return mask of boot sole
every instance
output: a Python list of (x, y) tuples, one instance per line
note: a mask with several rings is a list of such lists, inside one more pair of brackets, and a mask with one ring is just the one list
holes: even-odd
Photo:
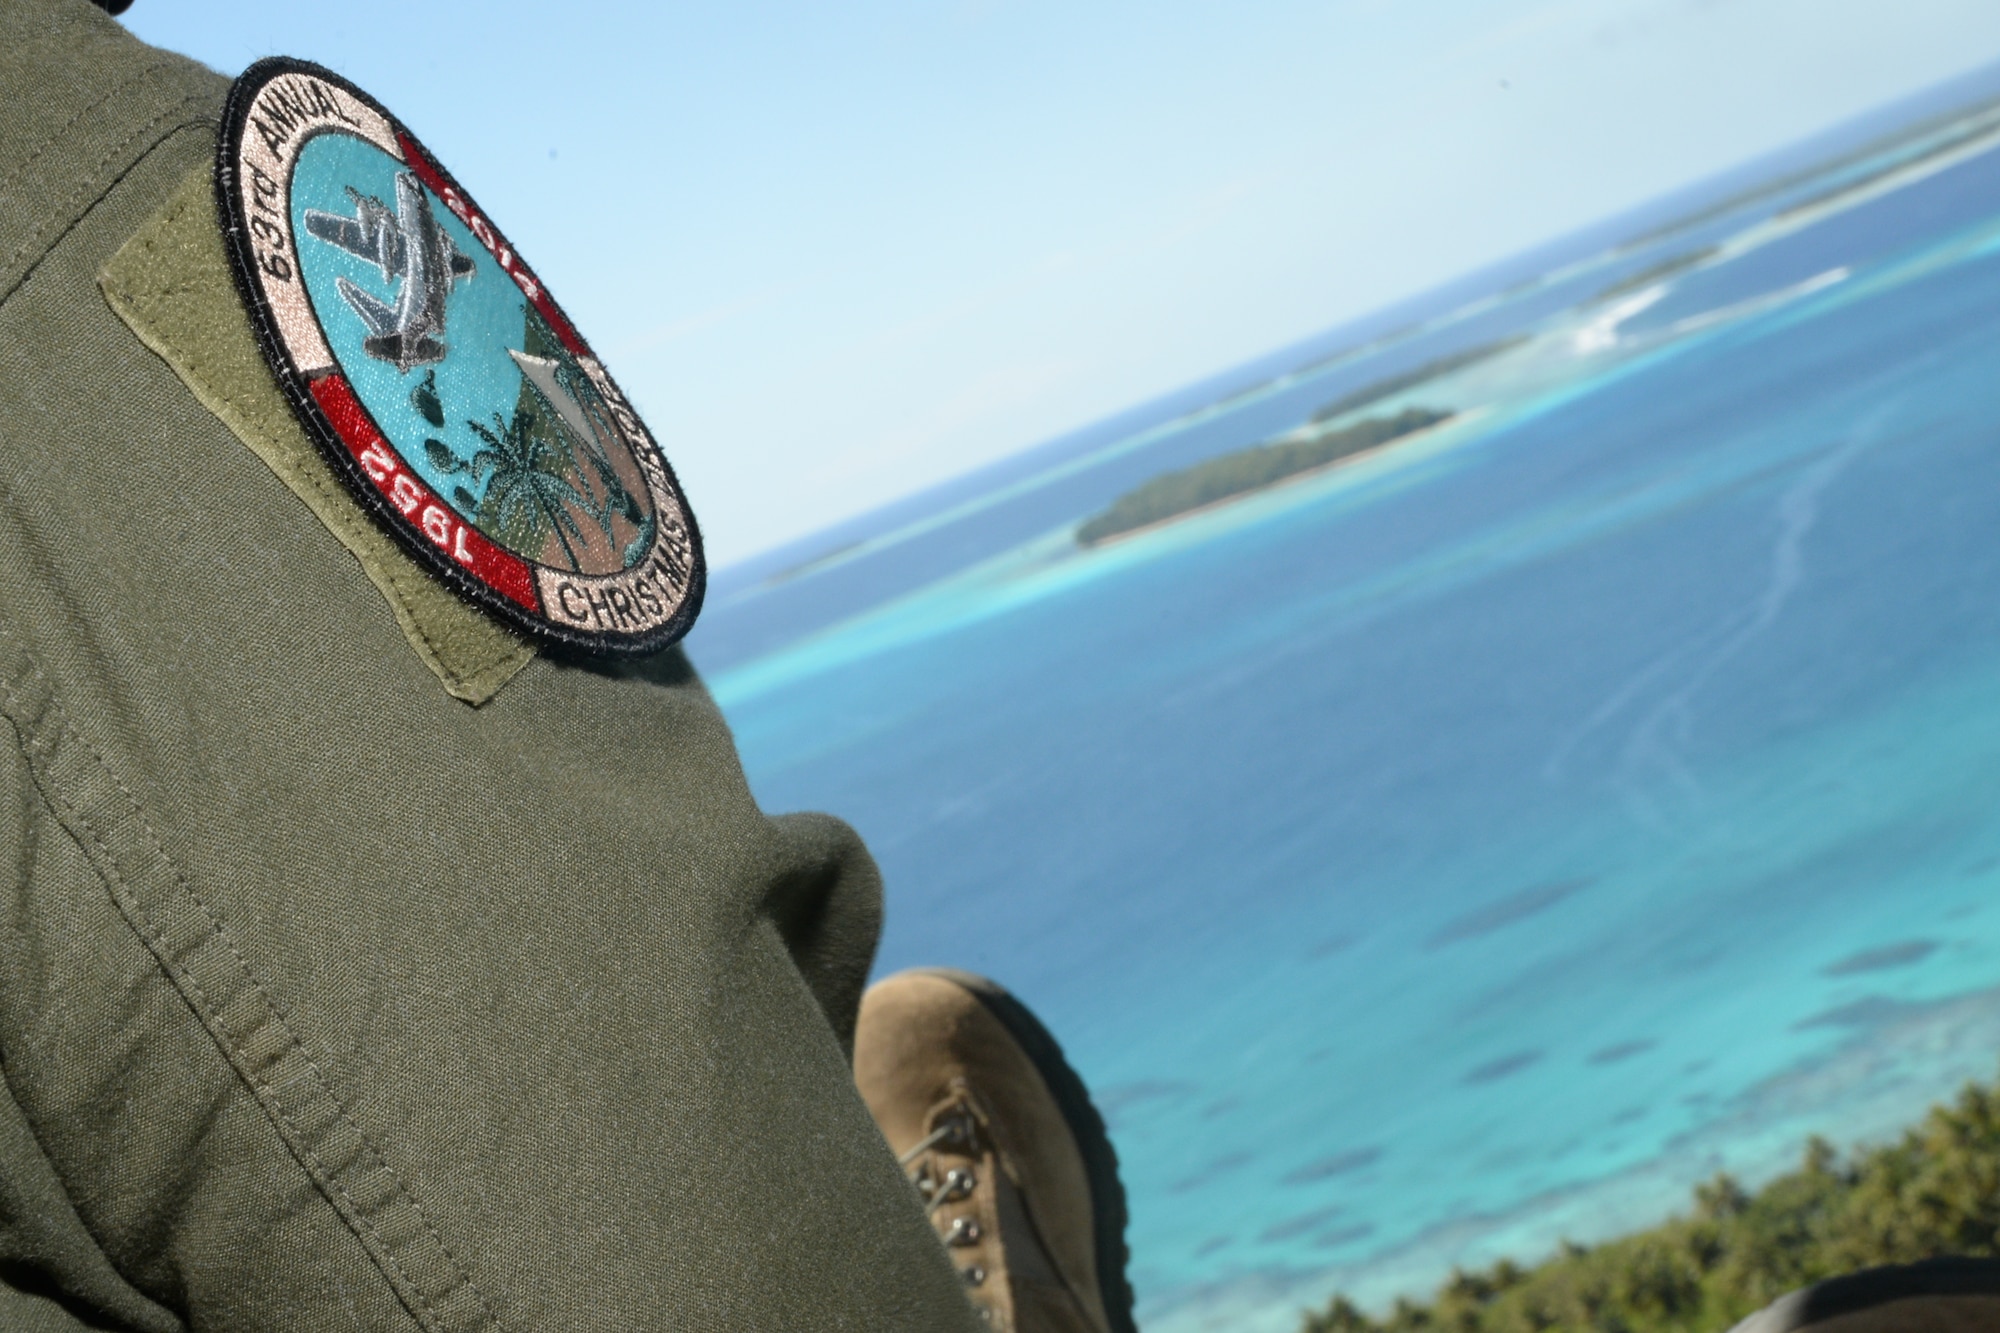
[(1081, 1079), (1068, 1062), (1058, 1042), (1027, 1006), (998, 984), (986, 978), (954, 969), (933, 968), (919, 970), (958, 986), (972, 994), (1022, 1048), (1052, 1094), (1083, 1159), (1091, 1192), (1097, 1276), (1112, 1333), (1138, 1333), (1133, 1314), (1134, 1297), (1126, 1271), (1130, 1252), (1125, 1237), (1129, 1211), (1115, 1152), (1104, 1122)]
[(2000, 1260), (1953, 1256), (1868, 1269), (1831, 1278), (1789, 1295), (1730, 1329), (1730, 1333), (1808, 1333), (1836, 1319), (1848, 1319), (1896, 1302), (1916, 1300), (1935, 1301), (1948, 1307), (1954, 1298), (2000, 1298)]

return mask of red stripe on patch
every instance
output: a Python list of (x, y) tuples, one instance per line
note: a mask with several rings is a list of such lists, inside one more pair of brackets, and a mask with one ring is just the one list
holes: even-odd
[(396, 137), (403, 156), (421, 182), (442, 200), (492, 256), (497, 264), (516, 284), (567, 349), (579, 357), (590, 356), (587, 345), (552, 300), (545, 287), (495, 227), (444, 176), (418, 143), (399, 130)]
[(382, 434), (344, 376), (336, 371), (311, 381), (310, 391), (343, 443), (376, 488), (418, 531), (482, 582), (529, 611), (541, 612), (531, 569), (522, 559), (498, 547), (464, 520), (407, 466)]

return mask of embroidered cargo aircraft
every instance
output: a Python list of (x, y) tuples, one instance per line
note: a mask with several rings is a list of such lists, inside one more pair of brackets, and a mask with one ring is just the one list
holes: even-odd
[(428, 568), (461, 594), (536, 638), (607, 651), (652, 652), (685, 635), (699, 609), (706, 572), (695, 522), (665, 457), (609, 376), (534, 274), (464, 192), (386, 110), (337, 75), (303, 61), (261, 61), (237, 80), (226, 109), (216, 182), (228, 249), (267, 356), (306, 428), (363, 505)]
[(345, 187), (358, 213), (353, 219), (307, 208), (302, 216), (307, 232), (377, 266), (384, 280), (401, 279), (401, 290), (394, 307), (373, 296), (343, 276), (335, 280), (340, 295), (371, 330), (362, 347), (371, 356), (393, 362), (400, 371), (446, 359), (447, 349), (441, 338), (446, 321), (446, 302), (455, 281), (473, 273), (473, 261), (459, 250), (437, 220), (415, 172), (403, 171), (395, 175), (396, 211), (393, 216), (381, 201)]

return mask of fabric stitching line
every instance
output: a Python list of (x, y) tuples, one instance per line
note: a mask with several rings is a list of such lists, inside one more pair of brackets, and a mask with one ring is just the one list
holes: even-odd
[[(83, 177), (80, 189), (67, 196), (55, 211), (38, 223), (0, 266), (0, 271), (10, 268), (28, 255), (44, 232), (72, 206), (76, 200), (89, 197), (90, 191), (99, 188), (97, 175), (123, 155), (132, 143), (163, 122), (185, 112), (195, 99), (189, 97), (172, 104), (132, 130), (114, 144), (99, 161), (89, 168)], [(218, 124), (213, 115), (185, 121), (179, 128), (194, 124)], [(75, 225), (78, 218), (64, 219), (63, 232)], [(141, 153), (134, 161), (142, 159), (147, 153)]]
[[(172, 1312), (141, 1289), (105, 1249), (99, 1237), (83, 1220), (77, 1207), (70, 1182), (50, 1155), (41, 1132), (29, 1123), (29, 1137), (99, 1259), (127, 1290), (146, 1304), (179, 1322)], [(26, 1112), (21, 1107), (19, 1092), (5, 1069), (0, 1067), (0, 1095), (13, 1102), (18, 1115), (26, 1122)], [(28, 752), (28, 743), (16, 723), (8, 728), (14, 732), (17, 750), (25, 757)], [(37, 793), (52, 815), (56, 813), (38, 779), (34, 778), (29, 766)]]
[(76, 112), (50, 135), (26, 157), (20, 160), (4, 180), (0, 180), (0, 194), (9, 189), (51, 148), (64, 141), (72, 127), (113, 100), (133, 85), (160, 74), (170, 67), (170, 61), (155, 61), (143, 66), (123, 80), (115, 84), (94, 102)]
[[(184, 112), (193, 99), (188, 98), (158, 115), (124, 139), (92, 169), (82, 188), (60, 207), (66, 213), (78, 199), (88, 198), (94, 189), (99, 200), (162, 144), (181, 131), (199, 126), (215, 126), (218, 122), (212, 117), (198, 117), (180, 122), (161, 134), (114, 176), (100, 184), (94, 177), (119, 157), (132, 142), (164, 121)], [(54, 233), (35, 259), (24, 267), (16, 280), (0, 292), (0, 306), (4, 306), (29, 279), (47, 256), (92, 210), (85, 208)], [(45, 228), (45, 223), (37, 226), (34, 234), (0, 268), (0, 275), (27, 254), (34, 240)]]
[[(324, 1071), (295, 1034), (285, 1013), (245, 959), (208, 904), (192, 890), (178, 864), (166, 852), (129, 791), (92, 745), (65, 723), (60, 729), (67, 737), (79, 743), (133, 808), (155, 851), (174, 871), (175, 882), (210, 922), (214, 937), (222, 941), (255, 991), (277, 1019), (292, 1049), (297, 1050), (348, 1127), (354, 1131), (372, 1162), (395, 1182), (403, 1198), (424, 1222), (426, 1232), (456, 1269), (458, 1280), (439, 1294), (443, 1298), (462, 1286), (469, 1288), (497, 1328), (499, 1320), (417, 1201), (408, 1195), (405, 1183), (327, 1087)], [(116, 866), (115, 852), (74, 803), (43, 786), (43, 796), (52, 806), (62, 803), (109, 865)], [(298, 1149), (311, 1159), (332, 1186), (363, 1221), (386, 1253), (393, 1248), (349, 1191), (335, 1179), (315, 1152), (301, 1141)], [(274, 1100), (259, 1097), (303, 1140), (304, 1132), (293, 1114), (276, 1101), (276, 1088), (267, 1080), (255, 1075), (245, 1075), (254, 1087)], [(432, 1298), (426, 1296), (406, 1270), (402, 1270), (405, 1282), (436, 1323), (443, 1323)], [(25, 753), (41, 753), (52, 758), (55, 750), (48, 739), (39, 737), (20, 746)], [(204, 1003), (210, 1002), (206, 989), (184, 968), (177, 968), (186, 983)], [(167, 943), (147, 916), (148, 938), (157, 946), (156, 953), (167, 951)], [(225, 1030), (219, 1034), (235, 1055), (248, 1064), (249, 1055)], [(0, 691), (17, 704), (21, 696), (10, 683), (0, 679)], [(103, 872), (120, 882), (136, 902), (128, 883), (111, 871)], [(57, 714), (64, 711), (51, 693), (48, 707)], [(218, 1016), (213, 1026), (204, 1022), (213, 1034), (222, 1025)], [(211, 1013), (219, 1013), (219, 1007), (210, 1004)], [(46, 681), (45, 673), (30, 667)]]
[[(490, 663), (474, 673), (461, 672), (448, 663), (435, 638), (426, 627), (415, 606), (407, 573), (391, 565), (381, 571), (393, 587), (404, 620), (417, 634), (435, 662), (449, 678), (448, 684), (464, 687), (494, 668), (498, 663)], [(352, 498), (328, 484), (326, 477), (308, 473), (302, 479), (323, 499), (335, 501)], [(207, 387), (220, 400), (243, 415), (240, 397), (221, 391), (211, 382)], [(279, 442), (268, 430), (251, 426), (266, 443), (276, 446)], [(138, 306), (139, 300), (128, 287), (119, 292), (129, 305)], [(142, 243), (149, 253), (157, 253), (157, 240), (149, 236)], [(178, 212), (169, 216), (178, 218)]]
[[(74, 825), (75, 836), (96, 850), (104, 862), (113, 863), (115, 854), (100, 834), (85, 818), (77, 807), (46, 786), (37, 782), (43, 798), (60, 820), (63, 810), (67, 810), (70, 818), (64, 822), (66, 826)], [(297, 1138), (304, 1139), (303, 1130), (290, 1112), (266, 1099), (273, 1091), (269, 1083), (254, 1075), (248, 1075), (254, 1089), (265, 1094), (258, 1100), (282, 1119)], [(359, 1215), (362, 1211), (358, 1202), (326, 1169), (324, 1164), (313, 1150), (301, 1142), (296, 1150), (305, 1154), (333, 1188)], [(207, 991), (200, 982), (182, 970), (183, 981), (204, 1007), (215, 1009)], [(217, 1031), (221, 1026), (219, 1021), (212, 1024), (204, 1016), (203, 1026), (229, 1046), (236, 1056), (247, 1061), (247, 1054), (226, 1033)], [(52, 756), (54, 752), (42, 737), (20, 743), (23, 754)], [(166, 943), (148, 918), (145, 932), (155, 955), (167, 949)], [(439, 1322), (436, 1309), (430, 1299), (410, 1282), (414, 1295), (435, 1322)], [(301, 1044), (299, 1048), (309, 1067), (323, 1078), (323, 1074)], [(20, 695), (4, 682), (0, 682), (0, 691), (4, 691), (10, 701), (17, 701)], [(252, 973), (251, 984), (269, 1003), (269, 995)], [(378, 1243), (388, 1248), (373, 1224), (368, 1223)], [(111, 877), (112, 871), (100, 870), (101, 874)], [(231, 1061), (232, 1066), (240, 1070), (235, 1061)], [(232, 945), (231, 951), (241, 962)], [(131, 897), (130, 888), (127, 884), (127, 895)]]
[[(457, 1280), (437, 1295), (440, 1300), (464, 1286), (494, 1328), (504, 1328), (487, 1299), (400, 1176), (327, 1085), (326, 1074), (293, 1030), (289, 1020), (206, 901), (193, 890), (180, 864), (167, 853), (135, 797), (98, 750), (66, 721), (66, 711), (50, 686), (46, 704), (61, 734), (81, 747), (122, 796), (155, 854), (173, 870), (174, 882), (209, 922), (213, 937), (221, 941), (276, 1020), (290, 1048), (298, 1052), (315, 1076), (316, 1085), (360, 1143), (371, 1162), (395, 1184), (397, 1193), (423, 1223), (424, 1231), (451, 1265)], [(262, 1076), (243, 1074), (264, 1095), (258, 1099), (282, 1118), (300, 1140), (299, 1150), (312, 1160), (322, 1177), (346, 1200), (386, 1255), (393, 1256), (395, 1247), (383, 1237), (374, 1221), (303, 1140), (304, 1134), (293, 1114), (277, 1101), (277, 1090)], [(117, 858), (102, 834), (75, 805), (44, 785), (43, 794), (52, 806), (60, 800), (102, 855), (107, 868), (101, 873), (118, 881), (135, 904), (140, 900), (117, 870)], [(169, 964), (207, 1007), (214, 1020), (203, 1022), (243, 1062), (230, 1061), (241, 1072), (250, 1058), (222, 1025), (220, 1014), (197, 979), (183, 967)], [(445, 1325), (432, 1297), (427, 1296), (399, 1260), (395, 1263), (405, 1283), (436, 1325)], [(22, 751), (54, 757), (53, 737), (41, 736), (23, 740)], [(167, 952), (167, 944), (149, 914), (141, 910), (156, 957)], [(22, 696), (12, 682), (0, 677), (0, 691), (17, 713)], [(27, 669), (48, 686), (48, 675), (30, 660)]]
[[(119, 139), (84, 176), (84, 191), (91, 189), (91, 178), (115, 160), (129, 144), (161, 121), (181, 112), (195, 98), (190, 94), (174, 100), (148, 120)], [(0, 186), (0, 192), (10, 188), (34, 162), (72, 126), (130, 85), (141, 81), (145, 74), (128, 80), (114, 88), (111, 93), (67, 122), (57, 135), (39, 148)], [(0, 269), (9, 268), (23, 258), (50, 224), (52, 217), (46, 216), (25, 237), (13, 253), (0, 265)]]
[[(277, 1016), (293, 1046), (304, 1057), (309, 1068), (324, 1082), (324, 1072), (291, 1032), (281, 1010), (223, 930), (210, 909), (188, 886), (176, 865), (176, 882), (203, 911), (215, 928), (216, 937), (223, 940), (258, 994)], [(54, 809), (58, 804), (68, 809), (72, 820), (82, 831), (82, 835), (100, 854), (106, 863), (115, 864), (115, 854), (98, 830), (87, 820), (76, 806), (45, 786), (40, 788), (45, 801)], [(301, 1141), (299, 1148), (326, 1177), (327, 1181), (366, 1223), (378, 1242), (387, 1251), (390, 1247), (373, 1223), (367, 1219), (359, 1203), (346, 1188), (335, 1180), (317, 1154)], [(281, 1105), (274, 1105), (263, 1096), (258, 1099), (276, 1114), (303, 1140), (303, 1131), (294, 1116)], [(405, 1272), (404, 1277), (418, 1301), (432, 1317), (433, 1322), (442, 1322), (434, 1304)], [(204, 1026), (214, 1035), (219, 1035), (235, 1055), (247, 1063), (248, 1055), (226, 1032), (216, 1033), (221, 1026), (219, 1019), (212, 1025), (204, 1020)], [(208, 993), (198, 980), (184, 969), (179, 969), (186, 984), (204, 1004), (208, 1004), (213, 1013), (219, 1007), (211, 1005)], [(45, 739), (39, 737), (20, 746), (25, 754), (41, 754), (54, 757), (53, 746)], [(393, 1169), (386, 1164), (365, 1136), (361, 1135), (362, 1143), (368, 1150), (370, 1158), (386, 1173), (402, 1184)], [(167, 950), (167, 943), (148, 917), (147, 924), (147, 935), (154, 945), (156, 955)], [(269, 1082), (253, 1075), (245, 1075), (256, 1089), (275, 1099), (275, 1090)], [(456, 1259), (428, 1223), (426, 1228), (448, 1258), (452, 1258), (454, 1267), (459, 1267)], [(18, 701), (20, 697), (17, 691), (5, 682), (0, 680), (0, 691), (4, 691), (10, 701)], [(73, 739), (77, 739), (102, 765), (102, 759), (87, 742), (82, 742), (70, 728), (63, 729)], [(455, 1283), (440, 1294), (447, 1296), (461, 1284), (471, 1285), (461, 1271), (459, 1283)], [(115, 776), (111, 776), (112, 783), (129, 798), (129, 793)], [(170, 865), (176, 864), (156, 844), (155, 848)], [(341, 1107), (342, 1119), (361, 1133)], [(119, 880), (126, 887), (128, 896), (132, 896), (129, 885)], [(421, 1214), (421, 1208), (412, 1200), (408, 1200)], [(50, 707), (54, 709), (59, 707), (51, 700)], [(114, 872), (104, 871), (107, 876), (112, 876)], [(241, 1069), (233, 1060), (232, 1066)], [(332, 1098), (338, 1107), (338, 1099)]]

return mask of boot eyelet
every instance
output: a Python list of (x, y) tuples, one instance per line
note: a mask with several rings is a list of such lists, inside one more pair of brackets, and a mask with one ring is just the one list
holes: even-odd
[(985, 1269), (977, 1265), (973, 1265), (960, 1270), (961, 1278), (968, 1287), (979, 1287), (985, 1282), (987, 1274)]

